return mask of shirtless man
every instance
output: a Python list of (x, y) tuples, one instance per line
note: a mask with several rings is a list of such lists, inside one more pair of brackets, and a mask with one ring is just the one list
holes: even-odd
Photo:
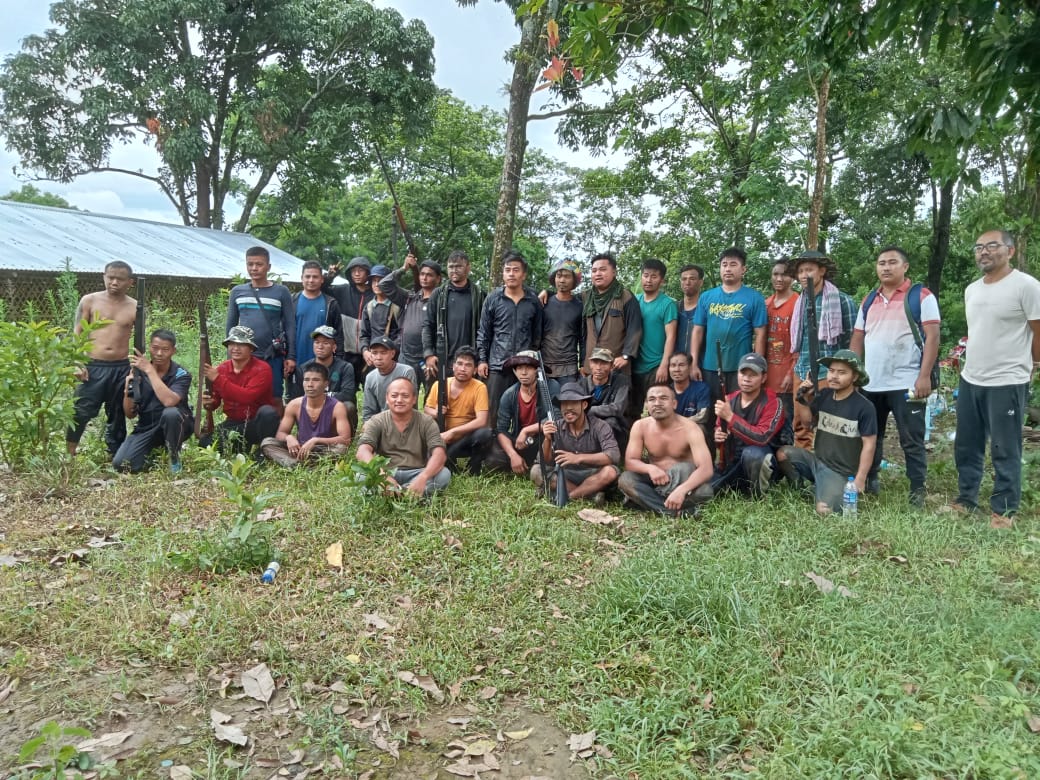
[[(351, 430), (344, 404), (328, 393), (329, 383), (329, 373), (326, 366), (315, 361), (308, 361), (302, 368), (302, 380), (303, 396), (292, 400), (287, 404), (278, 430), (274, 437), (265, 438), (260, 446), (264, 456), (283, 467), (292, 468), (311, 459), (326, 455), (339, 456), (346, 454), (351, 440)], [(294, 426), (298, 429), (296, 435), (291, 434)]]
[[(618, 486), (630, 501), (640, 507), (663, 514), (675, 516), (695, 515), (701, 505), (711, 499), (713, 493), (710, 483), (714, 473), (711, 456), (700, 427), (697, 423), (676, 413), (677, 400), (672, 387), (664, 383), (652, 385), (648, 390), (646, 404), (649, 416), (639, 420), (633, 425), (625, 457), (625, 471), (619, 479)], [(649, 458), (643, 461), (644, 450)]]
[(78, 369), (75, 376), (82, 381), (75, 391), (75, 413), (73, 425), (66, 434), (68, 452), (75, 456), (82, 433), (104, 404), (107, 422), (105, 440), (110, 456), (114, 456), (126, 437), (126, 426), (123, 408), (124, 383), (129, 370), (129, 343), (135, 320), (137, 301), (126, 294), (135, 281), (131, 267), (123, 261), (112, 261), (105, 266), (103, 278), (105, 289), (83, 296), (78, 305), (75, 317), (74, 332), (79, 335), (83, 330), (83, 322), (111, 321), (107, 325), (91, 333), (92, 347), (88, 364)]

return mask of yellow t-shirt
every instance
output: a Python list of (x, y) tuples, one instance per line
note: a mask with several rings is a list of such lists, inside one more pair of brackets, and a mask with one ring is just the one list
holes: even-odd
[[(454, 378), (448, 377), (448, 401), (445, 416), (445, 428), (449, 430), (472, 421), (478, 411), (489, 411), (489, 403), (486, 385), (477, 379), (473, 379), (464, 387), (456, 398), (451, 398), (451, 389), (455, 382)], [(430, 389), (425, 405), (436, 410), (439, 399), (438, 393), (439, 383), (435, 382)]]

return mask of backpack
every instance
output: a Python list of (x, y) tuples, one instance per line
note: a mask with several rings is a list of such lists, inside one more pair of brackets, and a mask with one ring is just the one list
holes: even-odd
[[(923, 357), (924, 349), (924, 334), (921, 319), (921, 301), (923, 289), (923, 283), (917, 283), (911, 286), (904, 297), (904, 309), (909, 327), (915, 342)], [(869, 293), (864, 300), (861, 309), (865, 326), (868, 311), (879, 293), (880, 288), (876, 288)], [(940, 372), (939, 361), (937, 356), (930, 373), (930, 380), (933, 390), (939, 388)]]
[[(389, 312), (385, 326), (383, 335), (389, 338), (391, 326), (397, 319), (401, 309), (398, 304), (391, 302), (389, 308)], [(373, 299), (368, 302), (366, 308), (366, 312), (371, 322), (373, 314), (377, 305), (377, 301)]]

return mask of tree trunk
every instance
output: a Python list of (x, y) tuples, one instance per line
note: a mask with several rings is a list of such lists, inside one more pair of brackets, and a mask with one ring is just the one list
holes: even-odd
[(552, 3), (546, 3), (536, 14), (525, 16), (521, 24), (521, 40), (515, 50), (514, 68), (509, 90), (509, 103), (505, 136), (505, 148), (488, 283), (495, 286), (500, 281), (503, 255), (512, 245), (523, 163), (527, 142), (527, 124), (531, 97), (541, 69), (544, 42), (541, 37), (541, 32), (551, 14)]
[(927, 286), (937, 297), (941, 290), (943, 272), (949, 251), (954, 190), (956, 182), (956, 177), (952, 177), (941, 183), (938, 194), (938, 203), (935, 202), (935, 190), (933, 185), (933, 229), (930, 241), (930, 254), (928, 268)]
[(205, 158), (200, 158), (195, 164), (196, 178), (196, 226), (208, 228), (212, 227), (211, 209), (210, 198), (211, 193), (209, 169)]
[(822, 75), (816, 96), (817, 101), (815, 150), (815, 180), (810, 209), (806, 243), (806, 249), (816, 250), (819, 244), (819, 230), (827, 178), (826, 174), (828, 165), (826, 121), (830, 85), (829, 70), (825, 70)]

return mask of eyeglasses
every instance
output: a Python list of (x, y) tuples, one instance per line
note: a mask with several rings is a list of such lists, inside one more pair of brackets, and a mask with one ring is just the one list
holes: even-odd
[(975, 254), (981, 254), (983, 251), (994, 252), (1005, 246), (1010, 246), (1000, 242), (992, 241), (985, 244), (975, 244), (973, 248)]

